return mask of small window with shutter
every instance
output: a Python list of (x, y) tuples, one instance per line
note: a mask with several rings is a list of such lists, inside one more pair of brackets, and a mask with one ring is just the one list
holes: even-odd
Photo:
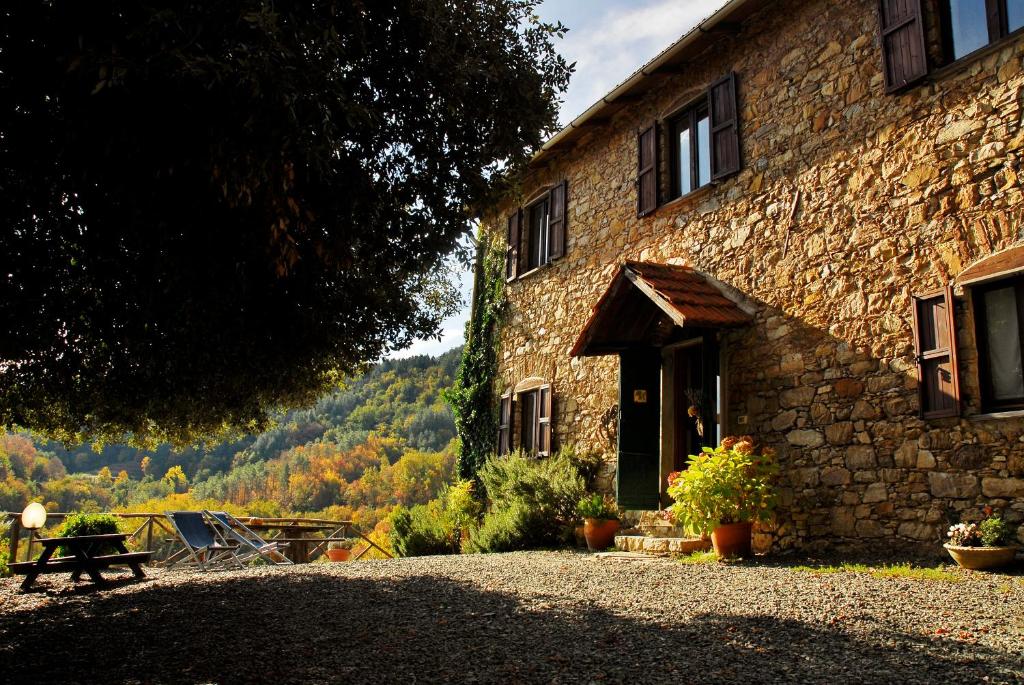
[(914, 319), (921, 416), (926, 419), (959, 416), (960, 404), (954, 316), (954, 302), (951, 288), (947, 287), (943, 292), (936, 295), (914, 298)]
[(945, 48), (948, 61), (958, 60), (1024, 28), (1024, 3), (1019, 0), (940, 0)]
[(512, 448), (511, 441), (512, 419), (512, 393), (507, 393), (501, 396), (499, 407), (499, 418), (498, 437), (497, 442), (499, 455), (509, 454)]
[(1024, 408), (1024, 364), (1021, 359), (1024, 346), (1024, 280), (1018, 277), (986, 283), (971, 288), (971, 298), (974, 310), (979, 363), (979, 371), (983, 411), (1004, 411)]
[(568, 180), (559, 183), (524, 208), (508, 217), (507, 230), (506, 279), (511, 281), (564, 256), (566, 249), (566, 237), (568, 218)]
[(642, 217), (654, 211), (658, 205), (658, 161), (657, 157), (658, 143), (658, 128), (655, 123), (637, 133), (638, 149), (638, 170), (636, 182), (637, 192), (637, 215)]
[(515, 401), (510, 406), (510, 417), (506, 423), (511, 429), (518, 419), (519, 442), (518, 446), (524, 453), (535, 456), (550, 456), (553, 446), (553, 394), (551, 385), (538, 378), (531, 378), (518, 385), (514, 395)]

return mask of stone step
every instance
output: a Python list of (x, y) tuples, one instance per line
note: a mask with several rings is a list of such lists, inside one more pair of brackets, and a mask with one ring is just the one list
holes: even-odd
[(642, 535), (620, 535), (615, 537), (615, 548), (621, 551), (649, 554), (689, 554), (699, 551), (706, 551), (712, 548), (710, 540), (698, 538), (668, 537), (654, 537)]

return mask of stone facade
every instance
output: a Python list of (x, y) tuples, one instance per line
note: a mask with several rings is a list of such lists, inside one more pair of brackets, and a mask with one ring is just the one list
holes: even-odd
[[(778, 450), (785, 480), (777, 521), (757, 535), (758, 546), (782, 549), (818, 541), (865, 540), (939, 543), (950, 518), (971, 517), (983, 503), (1004, 509), (1024, 541), (1024, 419), (981, 417), (976, 346), (969, 293), (958, 287), (956, 300), (962, 417), (926, 421), (919, 417), (911, 295), (936, 291), (970, 263), (1021, 239), (1024, 72), (1024, 38), (1010, 38), (978, 55), (933, 72), (925, 82), (897, 95), (885, 94), (876, 0), (778, 0), (745, 19), (734, 34), (724, 34), (682, 73), (657, 77), (659, 86), (586, 134), (568, 151), (549, 154), (527, 174), (520, 197), (491, 212), (485, 223), (503, 234), (507, 213), (542, 187), (569, 179), (566, 255), (508, 284), (509, 309), (499, 354), (501, 384), (505, 389), (532, 375), (550, 380), (556, 397), (553, 425), (558, 442), (607, 454), (604, 488), (612, 488), (618, 361), (615, 356), (571, 358), (569, 352), (599, 298), (625, 259), (689, 265), (737, 289), (758, 306), (753, 325), (725, 333), (727, 434), (751, 433)], [(737, 72), (742, 171), (639, 219), (636, 212), (637, 131), (731, 70)], [(932, 49), (938, 50), (934, 24), (930, 28)]]

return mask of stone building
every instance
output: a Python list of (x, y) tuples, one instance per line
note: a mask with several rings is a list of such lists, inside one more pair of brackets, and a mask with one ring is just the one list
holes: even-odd
[(781, 549), (819, 541), (939, 542), (950, 520), (976, 517), (983, 504), (1002, 510), (1024, 540), (1024, 414), (1024, 255), (1021, 180), (1024, 4), (1013, 0), (732, 0), (559, 132), (535, 156), (516, 196), (487, 214), (484, 225), (508, 238), (508, 311), (500, 342), (501, 446), (544, 454), (561, 443), (602, 452), (607, 460), (606, 485), (624, 509), (651, 512), (667, 505), (665, 477), (703, 444), (714, 444), (724, 435), (751, 434), (778, 450), (785, 485), (776, 523), (757, 532), (756, 545)]

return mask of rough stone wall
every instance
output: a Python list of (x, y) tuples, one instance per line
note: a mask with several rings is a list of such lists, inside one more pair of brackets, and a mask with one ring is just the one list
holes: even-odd
[[(1018, 241), (1022, 216), (1020, 170), (1024, 39), (1012, 39), (983, 56), (954, 65), (900, 96), (884, 94), (875, 0), (834, 2), (780, 0), (745, 22), (738, 35), (726, 36), (685, 74), (663, 78), (662, 86), (525, 179), (523, 198), (549, 183), (569, 179), (567, 256), (509, 285), (510, 310), (499, 356), (505, 387), (533, 374), (550, 379), (556, 392), (555, 431), (558, 441), (604, 452), (610, 465), (602, 486), (611, 490), (615, 438), (604, 418), (617, 400), (617, 361), (614, 357), (571, 359), (568, 352), (620, 263), (627, 258), (689, 265), (739, 289), (760, 307), (753, 326), (727, 334), (729, 433), (752, 433), (778, 448), (786, 482), (777, 523), (758, 534), (758, 546), (784, 548), (817, 540), (872, 539), (938, 542), (951, 517), (971, 517), (982, 503), (1004, 507), (1016, 526), (1024, 520), (1024, 419), (979, 419), (977, 367), (970, 307), (964, 292), (956, 292), (964, 418), (924, 421), (919, 418), (910, 296), (934, 291), (972, 261)], [(743, 168), (739, 174), (640, 219), (636, 218), (636, 131), (732, 69), (738, 73)], [(500, 232), (513, 203), (495, 210), (491, 223)]]

